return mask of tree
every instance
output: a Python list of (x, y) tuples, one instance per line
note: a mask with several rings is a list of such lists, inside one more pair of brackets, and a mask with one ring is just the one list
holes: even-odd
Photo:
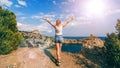
[(116, 28), (118, 32), (119, 41), (120, 39), (120, 19), (117, 20), (118, 22), (116, 26)]
[(117, 20), (118, 22), (116, 26), (117, 31), (120, 33), (120, 19)]
[(17, 25), (16, 21), (16, 17), (14, 13), (6, 9), (2, 9), (2, 7), (0, 7), (0, 54), (7, 54), (16, 49), (17, 49), (18, 45), (23, 38), (21, 34), (19, 32), (16, 25)]
[(105, 54), (107, 65), (107, 66), (112, 68), (116, 68), (120, 67), (120, 20), (118, 20), (118, 22), (116, 26), (116, 28), (118, 32), (119, 33), (115, 33), (107, 34), (107, 36), (105, 40), (106, 54)]

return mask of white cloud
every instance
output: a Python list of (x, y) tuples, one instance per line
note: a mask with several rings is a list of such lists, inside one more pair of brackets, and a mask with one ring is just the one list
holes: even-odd
[(26, 2), (22, 0), (18, 0), (18, 3), (23, 6), (27, 6), (27, 3)]
[(67, 5), (69, 3), (65, 1), (66, 2), (61, 2), (62, 5)]
[[(26, 31), (32, 31), (36, 29), (43, 33), (44, 34), (50, 36), (50, 35), (52, 36), (54, 35), (54, 31), (53, 29), (48, 23), (41, 19), (43, 17), (47, 17), (50, 21), (55, 23), (55, 21), (56, 19), (60, 19), (62, 22), (62, 23), (66, 22), (68, 18), (72, 16), (74, 17), (74, 20), (67, 25), (63, 31), (64, 34), (62, 35), (70, 35), (72, 36), (77, 35), (75, 36), (84, 35), (89, 35), (89, 33), (92, 33), (92, 32), (89, 31), (93, 31), (93, 33), (93, 35), (96, 31), (97, 32), (96, 26), (97, 26), (96, 22), (95, 22), (90, 18), (83, 16), (74, 16), (75, 15), (71, 13), (69, 14), (62, 14), (58, 15), (54, 13), (51, 14), (39, 13), (37, 14), (36, 14), (30, 17), (27, 17), (28, 18), (26, 19), (25, 19), (26, 17), (23, 16), (25, 15), (21, 16), (20, 15), (21, 19), (21, 20), (18, 20), (18, 21), (23, 22), (27, 21), (26, 22), (30, 19), (34, 20), (32, 22), (36, 21), (34, 22), (36, 22), (36, 26), (34, 23), (28, 24), (31, 22), (25, 23), (27, 24), (20, 23), (18, 22), (18, 26), (19, 30)], [(80, 32), (85, 32), (81, 34), (80, 33)], [(26, 20), (24, 20), (22, 21), (23, 18), (24, 19)], [(57, 16), (59, 18), (56, 18)], [(23, 13), (18, 13), (21, 14)], [(78, 31), (73, 31), (76, 30)], [(94, 25), (91, 25), (92, 24)]]
[(23, 21), (29, 17), (22, 16), (18, 18), (20, 19), (18, 20), (22, 20)]
[(24, 25), (21, 23), (17, 22), (17, 25), (18, 27)]
[(15, 5), (15, 7), (20, 8), (18, 7), (22, 7), (19, 5)]
[(32, 31), (37, 29), (38, 30), (41, 32), (48, 32), (49, 33), (53, 31), (48, 27), (48, 25), (44, 23), (36, 26), (37, 25), (29, 24), (25, 24), (18, 22), (17, 21), (17, 26), (19, 30), (24, 31)]
[(30, 17), (33, 19), (37, 19), (41, 20), (41, 18), (45, 17), (49, 19), (49, 20), (53, 20), (57, 17), (56, 16), (55, 14), (41, 14), (43, 15), (39, 14), (38, 15), (34, 15)]
[(105, 15), (112, 15), (113, 14), (120, 13), (120, 9), (114, 9), (116, 10), (111, 10), (107, 11)]
[(60, 19), (62, 22), (63, 23), (67, 21), (67, 19), (70, 19), (68, 18), (73, 17), (75, 19), (72, 21), (74, 22), (69, 25), (73, 25), (72, 26), (74, 25), (75, 27), (76, 23), (73, 23), (75, 22), (82, 22), (79, 24), (91, 24), (91, 20), (93, 19), (86, 17), (84, 17), (80, 16), (82, 17), (76, 16), (72, 13), (66, 14), (55, 15), (57, 14), (53, 13), (55, 14), (46, 14), (42, 13), (42, 15), (38, 14), (31, 16), (32, 19), (36, 19), (43, 22), (44, 21), (40, 18), (46, 17), (47, 18), (51, 21), (55, 23), (56, 19)]
[(43, 16), (47, 17), (51, 17), (49, 18), (54, 17), (57, 15), (51, 14), (47, 14)]
[(6, 0), (0, 0), (0, 4), (1, 6), (5, 6), (9, 7), (14, 3), (12, 1)]
[(67, 0), (60, 3), (63, 5), (68, 5), (70, 3), (74, 3), (76, 1), (74, 0)]
[(68, 2), (75, 2), (75, 0), (68, 0)]
[(16, 12), (15, 15), (17, 16), (17, 20), (20, 21), (24, 21), (29, 19), (31, 17), (26, 16), (24, 13), (20, 12)]
[(72, 11), (67, 9), (64, 11), (68, 13)]
[(52, 1), (55, 6), (57, 4), (56, 1)]
[(79, 17), (76, 17), (76, 20), (80, 20), (79, 21), (81, 20), (82, 21), (90, 21), (91, 19), (87, 17), (81, 17), (83, 16)]
[(16, 12), (15, 15), (20, 16), (26, 15), (24, 13), (20, 12)]
[(52, 32), (52, 31), (48, 26), (48, 24), (43, 24), (45, 23), (42, 24), (37, 26), (36, 29), (40, 30), (41, 31), (48, 32)]
[(41, 19), (43, 17), (41, 16), (35, 15), (30, 17), (33, 19)]

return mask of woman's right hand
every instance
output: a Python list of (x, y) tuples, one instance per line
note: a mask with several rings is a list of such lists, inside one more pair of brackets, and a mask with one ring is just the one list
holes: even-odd
[(44, 17), (41, 19), (46, 20), (48, 19)]
[(73, 17), (69, 18), (69, 21), (72, 21), (73, 19)]
[(48, 18), (43, 17), (42, 19), (46, 21), (51, 25), (54, 27), (56, 26), (47, 19)]
[(72, 17), (68, 19), (68, 22), (71, 22), (73, 19), (73, 17)]

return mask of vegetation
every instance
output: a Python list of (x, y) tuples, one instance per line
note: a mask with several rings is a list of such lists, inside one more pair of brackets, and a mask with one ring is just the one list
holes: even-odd
[(0, 54), (7, 54), (16, 49), (17, 49), (18, 45), (22, 39), (23, 39), (21, 34), (19, 32), (16, 25), (17, 25), (16, 21), (16, 17), (14, 13), (6, 9), (2, 9), (2, 7), (0, 7)]
[(107, 34), (107, 36), (105, 40), (106, 54), (105, 54), (107, 65), (109, 68), (116, 68), (120, 67), (120, 20), (118, 20), (118, 22), (116, 26), (116, 28), (118, 32), (116, 33)]

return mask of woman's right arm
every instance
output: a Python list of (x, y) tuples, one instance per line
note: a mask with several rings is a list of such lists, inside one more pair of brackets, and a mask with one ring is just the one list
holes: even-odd
[(46, 18), (41, 18), (44, 20), (54, 27), (56, 26), (52, 23)]

